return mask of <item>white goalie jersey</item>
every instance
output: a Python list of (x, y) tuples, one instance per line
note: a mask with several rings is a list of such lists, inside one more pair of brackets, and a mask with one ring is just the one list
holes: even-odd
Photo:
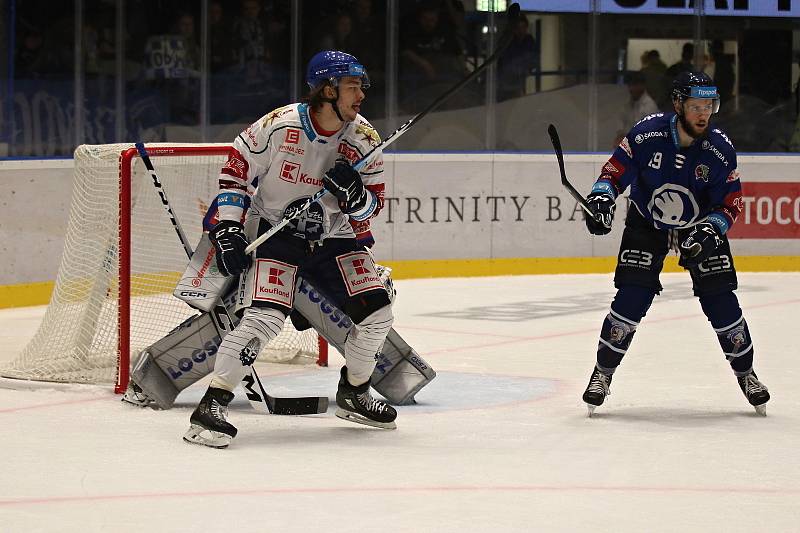
[[(304, 204), (309, 198), (323, 187), (322, 176), (340, 159), (348, 160), (352, 165), (380, 142), (378, 134), (366, 119), (358, 115), (355, 121), (346, 123), (340, 130), (332, 134), (319, 131), (312, 122), (308, 104), (292, 104), (270, 112), (242, 132), (233, 143), (233, 149), (220, 174), (220, 192), (217, 198), (219, 220), (240, 220), (250, 196), (250, 213), (258, 215), (274, 225), (290, 213)], [(355, 233), (347, 216), (341, 212), (335, 196), (328, 194), (288, 225), (286, 230), (299, 237), (315, 241), (331, 238), (355, 237)], [(374, 195), (377, 203), (373, 216), (381, 210), (384, 201), (383, 156), (378, 152), (367, 166), (361, 169), (360, 174), (366, 189)]]

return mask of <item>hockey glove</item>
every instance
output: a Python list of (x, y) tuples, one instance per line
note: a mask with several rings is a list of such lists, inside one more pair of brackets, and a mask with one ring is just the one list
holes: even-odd
[(603, 193), (591, 193), (586, 199), (594, 215), (593, 217), (585, 213), (584, 218), (589, 232), (595, 235), (603, 235), (608, 234), (611, 230), (616, 205), (614, 199), (609, 194)]
[(709, 222), (702, 222), (694, 226), (689, 235), (679, 246), (680, 256), (679, 265), (685, 268), (695, 267), (707, 259), (723, 242), (722, 236), (717, 226)]
[(250, 244), (244, 232), (244, 226), (239, 221), (220, 220), (208, 234), (215, 248), (217, 268), (224, 276), (240, 274), (248, 268), (250, 263), (250, 256), (245, 253), (245, 248)]
[(334, 166), (326, 172), (323, 178), (323, 184), (326, 190), (334, 194), (339, 202), (340, 209), (344, 213), (351, 213), (365, 207), (368, 197), (359, 173), (355, 170), (345, 161), (338, 161)]

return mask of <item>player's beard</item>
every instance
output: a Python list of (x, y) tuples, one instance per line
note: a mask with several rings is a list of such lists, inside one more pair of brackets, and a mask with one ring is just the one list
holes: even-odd
[(679, 118), (681, 125), (687, 134), (694, 139), (704, 135), (708, 130), (709, 122), (707, 121), (705, 126), (701, 129), (697, 128), (688, 122), (682, 113)]

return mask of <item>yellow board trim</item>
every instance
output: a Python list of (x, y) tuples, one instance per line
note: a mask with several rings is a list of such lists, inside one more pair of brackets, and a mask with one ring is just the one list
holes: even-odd
[[(560, 274), (612, 273), (616, 265), (616, 257), (568, 257), (564, 258), (514, 258), (492, 259), (417, 260), (389, 261), (380, 263), (392, 268), (392, 279), (398, 279), (523, 275)], [(736, 271), (745, 272), (800, 271), (800, 256), (735, 256)], [(665, 259), (664, 272), (680, 272), (684, 269), (678, 266), (676, 256), (670, 256)]]
[(49, 303), (50, 298), (55, 282), (49, 281), (47, 282), (38, 282), (14, 285), (0, 285), (0, 308), (5, 308), (20, 307), (42, 305)]
[[(605, 273), (613, 272), (616, 264), (616, 257), (570, 257), (566, 258), (518, 258), (484, 259), (420, 260), (388, 261), (380, 263), (392, 268), (392, 279), (399, 279), (525, 275)], [(0, 285), (0, 308), (7, 308), (48, 304), (55, 282), (35, 282), (16, 285)], [(735, 256), (735, 263), (738, 272), (800, 272), (800, 256)], [(164, 286), (174, 286), (180, 274), (165, 272), (148, 276), (140, 274), (132, 280), (135, 295), (152, 294), (165, 291)], [(664, 272), (679, 272), (684, 270), (677, 265), (677, 257), (671, 256), (665, 260)], [(141, 281), (151, 282), (136, 286), (137, 278)]]

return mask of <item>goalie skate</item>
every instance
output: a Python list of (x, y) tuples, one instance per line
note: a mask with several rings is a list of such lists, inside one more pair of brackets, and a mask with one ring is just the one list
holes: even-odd
[(122, 397), (121, 401), (140, 407), (150, 407), (154, 409), (159, 409), (159, 408), (154, 399), (149, 396), (134, 382), (130, 381), (126, 390)]

